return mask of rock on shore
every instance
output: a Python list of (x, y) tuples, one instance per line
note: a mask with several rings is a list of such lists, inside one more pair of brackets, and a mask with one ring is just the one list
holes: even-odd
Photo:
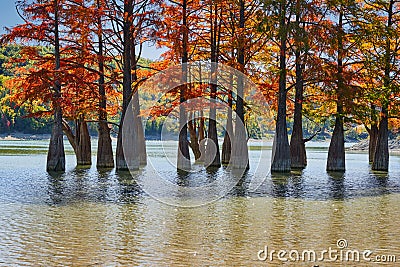
[[(362, 141), (348, 148), (348, 150), (355, 151), (368, 151), (369, 147), (369, 140), (367, 139)], [(400, 151), (400, 139), (393, 139), (389, 140), (389, 150), (394, 151)]]

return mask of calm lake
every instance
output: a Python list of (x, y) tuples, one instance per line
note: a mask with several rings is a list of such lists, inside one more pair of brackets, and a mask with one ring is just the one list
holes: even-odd
[[(66, 146), (67, 156), (67, 170), (65, 174), (52, 176), (45, 172), (45, 164), (48, 141), (12, 141), (0, 140), (0, 266), (281, 266), (283, 262), (288, 266), (393, 266), (400, 263), (400, 156), (391, 155), (389, 173), (377, 173), (370, 170), (366, 153), (347, 153), (347, 172), (343, 174), (325, 173), (327, 143), (311, 143), (308, 148), (308, 167), (303, 171), (294, 172), (290, 175), (269, 175), (268, 171), (271, 148), (259, 142), (250, 142), (250, 167), (257, 165), (260, 153), (265, 152), (266, 158), (260, 164), (266, 178), (262, 185), (254, 192), (248, 190), (249, 181), (255, 177), (255, 168), (251, 168), (241, 184), (232, 189), (228, 195), (207, 205), (195, 208), (182, 208), (164, 204), (143, 192), (130, 173), (117, 173), (113, 170), (99, 172), (94, 168), (75, 168), (75, 158), (70, 147)], [(172, 180), (180, 178), (175, 169), (163, 155), (168, 154), (173, 159), (176, 152), (176, 143), (171, 141), (163, 145), (157, 141), (149, 141), (147, 145), (149, 160), (149, 165), (135, 175), (140, 176), (149, 175), (148, 168), (153, 165)], [(221, 175), (222, 170), (211, 174), (201, 170), (185, 178), (202, 183), (206, 176)]]

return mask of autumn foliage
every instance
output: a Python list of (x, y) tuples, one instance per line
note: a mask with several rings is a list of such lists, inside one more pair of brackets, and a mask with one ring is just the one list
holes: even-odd
[[(20, 54), (8, 63), (15, 76), (5, 82), (10, 91), (8, 99), (17, 105), (25, 105), (34, 117), (52, 117), (56, 107), (60, 107), (65, 127), (77, 132), (79, 127), (71, 122), (107, 122), (108, 118), (123, 118), (127, 105), (136, 91), (141, 89), (140, 84), (153, 74), (174, 65), (198, 60), (228, 65), (248, 75), (259, 87), (271, 109), (267, 112), (242, 100), (247, 96), (234, 95), (224, 87), (188, 80), (189, 85), (170, 91), (156, 107), (146, 107), (146, 98), (152, 95), (152, 91), (140, 92), (145, 99), (134, 99), (139, 132), (141, 118), (146, 117), (159, 120), (188, 99), (202, 97), (230, 105), (239, 115), (222, 118), (231, 123), (240, 118), (249, 126), (260, 120), (265, 131), (275, 128), (277, 134), (273, 159), (273, 170), (288, 171), (292, 168), (304, 168), (307, 163), (304, 144), (320, 132), (331, 132), (332, 141), (329, 151), (327, 170), (344, 171), (344, 145), (346, 130), (363, 125), (371, 136), (370, 157), (374, 169), (387, 171), (388, 161), (387, 139), (390, 131), (396, 133), (399, 128), (399, 82), (400, 36), (398, 30), (400, 19), (400, 3), (396, 1), (338, 1), (300, 0), (294, 1), (278, 0), (253, 1), (165, 0), (116, 1), (92, 0), (58, 0), (48, 1), (25, 0), (18, 2), (18, 9), (25, 22), (12, 28), (2, 37), (2, 43), (18, 43), (21, 47)], [(207, 122), (195, 118), (180, 139), (180, 146), (187, 141), (198, 159), (201, 140), (207, 135), (217, 142), (224, 132), (211, 121)], [(159, 60), (145, 66), (140, 63), (141, 54), (147, 42), (165, 51)], [(223, 161), (229, 158), (233, 144), (225, 136), (222, 154)], [(117, 167), (125, 165), (118, 134)], [(193, 116), (193, 110), (187, 110), (179, 116)], [(240, 89), (240, 81), (232, 80), (232, 85)], [(213, 113), (213, 106), (203, 107)], [(122, 120), (116, 125), (122, 126)], [(304, 124), (311, 125), (305, 129)]]

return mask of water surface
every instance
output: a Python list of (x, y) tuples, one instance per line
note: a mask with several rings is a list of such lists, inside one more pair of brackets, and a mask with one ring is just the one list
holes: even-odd
[[(312, 250), (337, 249), (337, 239), (346, 239), (348, 247), (342, 250), (373, 250), (372, 256), (395, 255), (400, 263), (400, 156), (391, 156), (389, 173), (372, 172), (367, 161), (368, 154), (347, 153), (347, 171), (343, 174), (325, 172), (326, 154), (326, 144), (312, 144), (308, 151), (309, 164), (305, 170), (294, 172), (290, 175), (268, 175), (270, 147), (257, 142), (251, 143), (250, 166), (256, 166), (259, 154), (264, 150), (266, 157), (260, 168), (264, 173), (257, 172), (252, 168), (241, 183), (225, 197), (208, 205), (196, 208), (182, 208), (166, 205), (143, 192), (129, 173), (117, 173), (113, 170), (99, 172), (94, 168), (76, 168), (71, 148), (67, 147), (67, 172), (61, 175), (50, 175), (45, 172), (47, 141), (0, 141), (0, 266), (202, 266), (281, 266), (282, 262), (275, 257), (272, 261), (260, 261), (256, 255), (268, 245), (269, 250)], [(149, 141), (148, 145), (149, 165), (135, 175), (147, 175), (152, 163), (173, 181), (180, 178), (166, 158), (161, 157), (161, 142)], [(289, 266), (377, 266), (382, 264), (367, 262), (292, 262), (285, 262)], [(204, 183), (208, 176), (224, 174), (224, 169), (211, 174), (204, 171), (188, 176), (194, 185)], [(249, 183), (258, 175), (265, 175), (265, 181), (254, 193), (248, 190)], [(176, 142), (168, 142), (163, 148), (173, 161), (176, 150)], [(396, 263), (385, 263), (391, 267)]]

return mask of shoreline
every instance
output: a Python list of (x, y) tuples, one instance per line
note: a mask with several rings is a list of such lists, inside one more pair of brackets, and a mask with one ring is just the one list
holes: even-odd
[[(49, 140), (51, 136), (50, 134), (35, 134), (15, 133), (3, 134), (0, 134), (0, 141), (13, 141), (36, 140)], [(359, 152), (368, 152), (369, 146), (369, 139), (364, 139), (366, 140), (362, 140), (351, 146), (346, 148), (346, 151)], [(392, 152), (400, 153), (400, 139), (390, 139), (389, 142), (389, 151)], [(249, 141), (256, 142), (274, 141), (267, 138), (265, 139), (249, 139)], [(159, 140), (153, 137), (155, 136), (149, 136), (146, 140)], [(98, 136), (92, 136), (92, 139), (96, 139)], [(116, 137), (110, 137), (114, 140), (112, 141), (116, 140)]]
[[(14, 141), (35, 140), (49, 140), (51, 136), (50, 134), (35, 134), (15, 133), (3, 134), (5, 133), (1, 134), (0, 135), (0, 141)], [(146, 141), (178, 141), (171, 138), (171, 139), (166, 138), (168, 139), (161, 140), (159, 136), (158, 136), (148, 135), (150, 136), (146, 136)], [(249, 139), (249, 141), (256, 142), (271, 142), (274, 140), (269, 138), (264, 138), (266, 139)], [(117, 136), (111, 136), (111, 139), (116, 141), (117, 140)], [(91, 139), (97, 139), (97, 136), (91, 136)], [(223, 138), (219, 138), (219, 141), (223, 142)], [(65, 134), (64, 135), (64, 139), (67, 140)]]
[(0, 134), (0, 140), (9, 141), (14, 141), (33, 140), (49, 140), (51, 135), (49, 134), (34, 134), (16, 133), (10, 133), (8, 134)]
[[(356, 152), (368, 152), (369, 148), (369, 139), (367, 139), (359, 142), (352, 146), (345, 150)], [(390, 139), (389, 142), (389, 152), (400, 153), (400, 139)]]

